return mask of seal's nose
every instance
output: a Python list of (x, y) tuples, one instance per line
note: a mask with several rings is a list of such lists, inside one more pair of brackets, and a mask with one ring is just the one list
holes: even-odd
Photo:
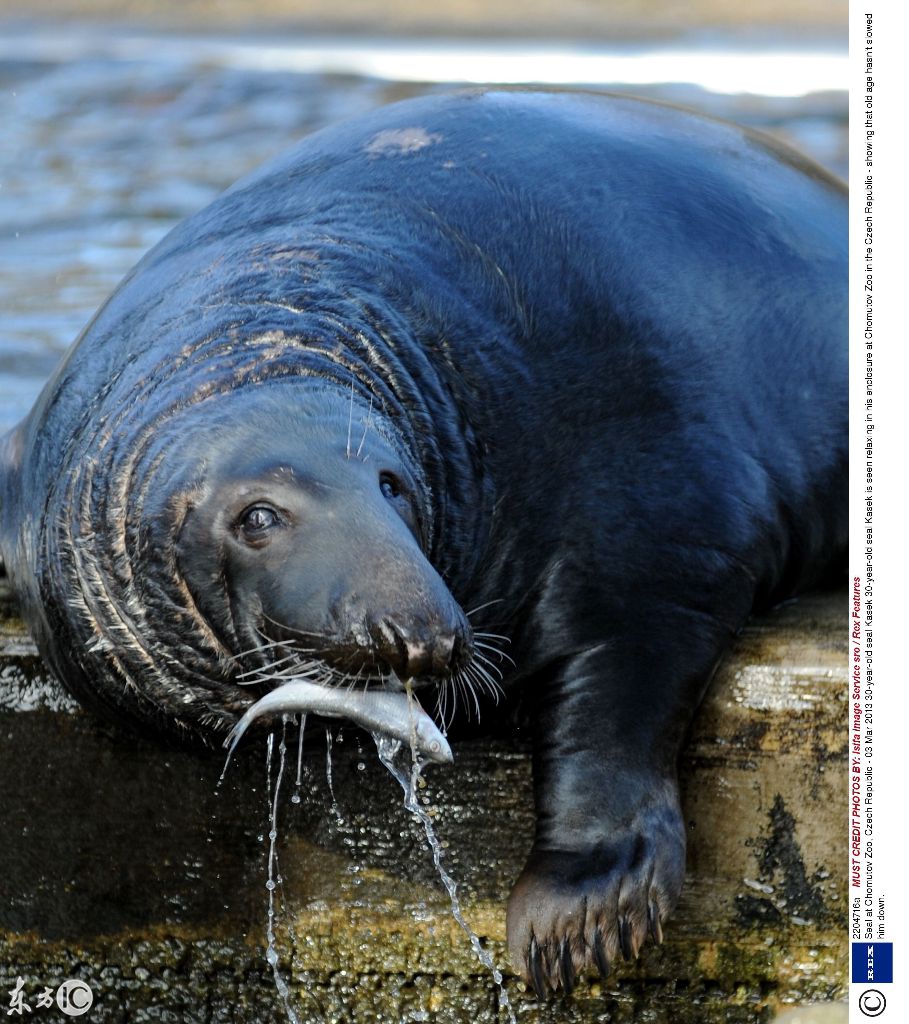
[(385, 619), (379, 632), (379, 655), (401, 679), (430, 675), (442, 675), (454, 671), (462, 661), (467, 645), (465, 641), (457, 632), (425, 629), (408, 629), (391, 620)]

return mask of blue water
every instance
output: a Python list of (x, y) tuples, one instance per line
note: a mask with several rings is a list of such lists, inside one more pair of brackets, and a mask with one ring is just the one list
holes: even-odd
[[(564, 48), (509, 46), (497, 62), (492, 44), (449, 45), (409, 43), (291, 40), (253, 42), (202, 36), (150, 36), (90, 26), (25, 30), (0, 24), (0, 109), (4, 134), (0, 153), (0, 432), (24, 416), (60, 355), (127, 270), (177, 221), (207, 203), (232, 181), (312, 129), (392, 100), (449, 87), (449, 82), (392, 81), (390, 67), (411, 78), (433, 67), (462, 81), (506, 67), (516, 75), (553, 79), (566, 66)], [(781, 97), (781, 63), (793, 63), (769, 45), (725, 64), (748, 66), (747, 88), (764, 81), (764, 93), (739, 94), (742, 82), (692, 81), (708, 65), (719, 67), (724, 50), (716, 41), (712, 49), (680, 50), (679, 63), (657, 60), (645, 47), (626, 52), (587, 51), (581, 76), (586, 83), (679, 102), (776, 132), (845, 177), (846, 91), (836, 88), (840, 54), (824, 50), (804, 57), (809, 93)], [(626, 83), (614, 79), (651, 67), (681, 80)], [(431, 45), (438, 60), (424, 60)]]

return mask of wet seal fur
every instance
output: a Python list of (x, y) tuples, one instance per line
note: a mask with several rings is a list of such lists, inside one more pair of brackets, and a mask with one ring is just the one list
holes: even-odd
[(513, 961), (539, 992), (573, 985), (577, 971), (635, 956), (648, 934), (658, 940), (683, 883), (685, 840), (675, 773), (680, 744), (719, 657), (752, 609), (821, 582), (841, 568), (846, 544), (846, 202), (842, 184), (806, 160), (746, 130), (652, 104), (592, 95), (501, 90), (407, 101), (315, 134), (175, 229), (131, 273), (73, 346), (27, 419), (2, 442), (0, 551), (43, 656), (80, 700), (113, 717), (220, 740), (264, 691), (291, 677), (361, 690), (410, 677), (419, 695), (491, 697), (498, 634), (512, 638), (500, 686), (533, 702), (536, 837), (508, 906), (508, 936)]

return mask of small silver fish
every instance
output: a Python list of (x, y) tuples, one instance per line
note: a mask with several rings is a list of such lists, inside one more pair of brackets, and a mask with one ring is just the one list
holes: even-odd
[(229, 760), (239, 740), (254, 720), (268, 713), (313, 713), (328, 717), (344, 718), (372, 732), (386, 735), (410, 746), (430, 760), (441, 763), (452, 763), (453, 757), (450, 746), (433, 721), (414, 698), (401, 691), (375, 690), (353, 690), (326, 686), (304, 680), (292, 680), (271, 691), (251, 706), (237, 723), (225, 740)]

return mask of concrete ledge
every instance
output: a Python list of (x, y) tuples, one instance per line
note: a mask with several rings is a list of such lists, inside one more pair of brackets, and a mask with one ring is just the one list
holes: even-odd
[[(78, 976), (95, 990), (90, 1022), (262, 1022), (285, 1018), (265, 954), (268, 799), (264, 745), (253, 742), (216, 791), (222, 761), (170, 751), (97, 725), (48, 679), (27, 636), (0, 598), (0, 777), (3, 781), (3, 826), (0, 855), (0, 991), (7, 993), (21, 976), (26, 998)], [(751, 623), (723, 667), (697, 720), (683, 763), (684, 803), (689, 824), (689, 879), (662, 948), (647, 947), (638, 964), (622, 965), (606, 983), (590, 979), (572, 998), (540, 1009), (514, 978), (506, 979), (519, 1021), (764, 1022), (782, 1005), (842, 998), (846, 989), (846, 873), (840, 852), (846, 760), (846, 596), (837, 593), (803, 598)], [(333, 744), (331, 798), (322, 735), (307, 738), (300, 803), (291, 803), (297, 739), (291, 736), (278, 819), (281, 885), (276, 898), (279, 963), (300, 1021), (498, 1021), (495, 987), (452, 918), (420, 829), (402, 809), (399, 789), (378, 762), (370, 739), (346, 728)], [(427, 795), (437, 810), (435, 821), (469, 921), (499, 964), (504, 964), (504, 902), (533, 834), (528, 750), (499, 739), (457, 744), (454, 768), (427, 770)]]

